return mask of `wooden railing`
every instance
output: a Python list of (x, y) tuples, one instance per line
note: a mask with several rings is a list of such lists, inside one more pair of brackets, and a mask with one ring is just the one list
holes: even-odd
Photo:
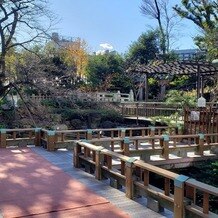
[(41, 144), (40, 137), (41, 139), (41, 128), (29, 128), (25, 129), (0, 129), (0, 147), (3, 148), (11, 146), (24, 146), (33, 145), (40, 146)]
[(174, 128), (163, 126), (159, 126), (161, 127), (147, 127), (125, 128), (120, 128), (98, 129), (76, 130), (68, 130), (48, 131), (44, 129), (41, 132), (43, 133), (41, 139), (44, 146), (50, 151), (60, 148), (70, 148), (70, 146), (72, 150), (72, 141), (82, 139), (93, 140), (91, 139), (104, 140), (110, 142), (110, 139), (114, 139), (111, 141), (116, 141), (116, 139), (123, 139), (124, 137), (145, 136), (161, 135), (165, 132), (168, 132), (172, 134), (174, 133), (175, 134), (177, 130)]
[[(74, 150), (74, 167), (84, 167), (87, 172), (94, 172), (96, 179), (100, 180), (106, 178), (113, 180), (117, 187), (121, 186), (125, 187), (126, 197), (133, 198), (138, 195), (147, 197), (151, 200), (156, 200), (161, 207), (167, 208), (174, 212), (174, 217), (216, 217), (218, 215), (211, 212), (211, 199), (217, 202), (218, 194), (218, 189), (197, 181), (185, 176), (176, 174), (153, 165), (157, 162), (151, 159), (151, 155), (159, 155), (165, 160), (170, 160), (170, 154), (176, 155), (182, 159), (187, 158), (187, 153), (191, 151), (200, 157), (204, 157), (205, 150), (210, 150), (210, 155), (218, 156), (213, 155), (212, 147), (218, 147), (218, 133), (187, 135), (177, 135), (177, 129), (165, 127), (140, 127), (136, 128), (123, 128), (101, 129), (76, 130), (54, 131), (39, 128), (21, 129), (0, 129), (0, 147), (3, 148), (11, 146), (21, 146), (34, 145), (38, 146), (42, 145), (50, 151), (63, 147), (68, 147)], [(153, 174), (159, 177), (163, 180), (162, 186), (158, 186), (152, 179)], [(201, 204), (198, 200), (199, 196), (203, 199)]]
[[(86, 142), (76, 141), (74, 149), (74, 167), (84, 167), (87, 172), (94, 173), (96, 179), (100, 180), (106, 178), (112, 180), (116, 180), (117, 187), (121, 186), (125, 187), (126, 196), (132, 199), (138, 195), (148, 197), (157, 201), (160, 205), (160, 206), (168, 209), (174, 212), (174, 218), (191, 217), (210, 217), (214, 217), (218, 216), (210, 211), (210, 207), (209, 195), (217, 199), (218, 197), (218, 188), (203, 184), (183, 175), (179, 175), (157, 167), (151, 165), (143, 161), (114, 152), (101, 146), (96, 146)], [(161, 187), (153, 183), (150, 177), (151, 173), (162, 178), (164, 182)], [(203, 191), (203, 206), (197, 204), (195, 200), (196, 198), (196, 189)]]
[[(162, 127), (140, 127), (136, 128), (122, 128), (100, 129), (74, 130), (52, 131), (38, 128), (22, 129), (0, 129), (0, 137), (1, 147), (6, 147), (16, 145), (16, 146), (37, 145), (35, 146), (41, 145), (49, 151), (53, 151), (60, 148), (64, 148), (73, 149), (73, 145), (72, 142), (76, 140), (88, 140), (91, 144), (100, 145), (112, 151), (121, 152), (125, 143), (126, 151), (122, 153), (131, 157), (140, 156), (141, 159), (145, 161), (153, 161), (152, 156), (159, 155), (166, 160), (170, 159), (169, 155), (174, 155), (180, 158), (188, 158), (188, 153), (192, 152), (196, 155), (203, 157), (213, 153), (216, 150), (213, 148), (218, 146), (218, 133), (186, 135), (177, 134), (178, 130), (174, 128)], [(204, 151), (210, 151), (205, 156)]]
[[(112, 151), (116, 151), (117, 153), (121, 153), (130, 157), (140, 157), (140, 159), (149, 162), (153, 162), (153, 164), (163, 164), (163, 160), (170, 160), (174, 164), (178, 162), (182, 165), (183, 164), (191, 162), (198, 161), (205, 159), (216, 159), (217, 157), (215, 154), (215, 147), (218, 147), (218, 141), (215, 143), (207, 143), (207, 137), (212, 137), (216, 134), (209, 134), (205, 136), (201, 134), (199, 135), (165, 135), (157, 136), (159, 135), (149, 136), (139, 136), (120, 138), (111, 138), (91, 139), (87, 141), (93, 144), (102, 146)], [(154, 158), (155, 156), (159, 156), (159, 158)], [(218, 134), (215, 135), (218, 136)]]
[(122, 115), (125, 116), (143, 116), (147, 117), (160, 116), (168, 116), (176, 113), (177, 112), (181, 112), (182, 108), (178, 105), (170, 105), (163, 102), (137, 102), (131, 103), (125, 102), (127, 103), (122, 103)]

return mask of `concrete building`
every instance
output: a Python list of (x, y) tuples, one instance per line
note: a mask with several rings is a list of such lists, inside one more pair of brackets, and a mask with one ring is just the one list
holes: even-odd
[(197, 49), (183, 49), (179, 50), (173, 50), (174, 53), (178, 55), (180, 60), (195, 60), (195, 59), (205, 55), (206, 53), (206, 51), (204, 51)]
[(70, 37), (66, 37), (60, 36), (57, 32), (53, 32), (51, 38), (53, 42), (54, 42), (56, 47), (58, 48), (62, 47), (66, 47), (70, 45), (75, 44), (75, 38)]

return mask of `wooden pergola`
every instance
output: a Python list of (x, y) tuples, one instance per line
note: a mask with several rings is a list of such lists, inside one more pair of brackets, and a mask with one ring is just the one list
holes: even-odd
[(156, 61), (151, 64), (145, 65), (138, 65), (130, 67), (127, 71), (128, 72), (132, 72), (134, 75), (139, 77), (144, 78), (145, 96), (145, 100), (147, 100), (148, 96), (147, 89), (148, 91), (148, 77), (151, 77), (155, 75), (181, 75), (196, 76), (197, 80), (197, 97), (200, 97), (200, 93), (203, 94), (203, 87), (202, 82), (205, 76), (215, 76), (217, 79), (218, 73), (218, 67), (213, 65), (212, 63), (203, 61), (177, 61), (166, 63), (160, 62), (162, 61)]

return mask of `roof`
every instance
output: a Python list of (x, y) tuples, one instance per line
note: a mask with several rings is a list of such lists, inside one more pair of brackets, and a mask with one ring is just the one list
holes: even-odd
[(196, 61), (176, 61), (167, 63), (159, 62), (161, 61), (157, 62), (153, 62), (152, 64), (144, 65), (139, 65), (129, 68), (128, 71), (139, 73), (156, 74), (162, 74), (181, 75), (191, 75), (199, 73), (201, 76), (212, 75), (218, 74), (218, 67), (213, 66), (210, 62)]

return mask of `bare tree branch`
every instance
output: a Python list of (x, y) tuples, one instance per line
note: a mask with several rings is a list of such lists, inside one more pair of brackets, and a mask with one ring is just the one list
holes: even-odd
[[(0, 77), (1, 79), (0, 84), (0, 88), (2, 87), (5, 79), (6, 71), (7, 71), (5, 62), (7, 53), (13, 48), (20, 46), (26, 49), (28, 44), (35, 42), (39, 39), (42, 40), (48, 37), (50, 29), (55, 18), (51, 12), (46, 8), (48, 0), (5, 0), (0, 2)], [(22, 37), (18, 36), (23, 33)], [(8, 75), (10, 72), (7, 72)]]
[(167, 53), (169, 53), (171, 42), (171, 40), (173, 33), (174, 28), (178, 25), (179, 21), (177, 21), (177, 14), (173, 13), (170, 10), (167, 0), (142, 0), (142, 4), (140, 7), (141, 13), (145, 16), (149, 17), (156, 20), (158, 24), (159, 33), (160, 37), (160, 44), (161, 50), (163, 54), (163, 58), (165, 57)]

